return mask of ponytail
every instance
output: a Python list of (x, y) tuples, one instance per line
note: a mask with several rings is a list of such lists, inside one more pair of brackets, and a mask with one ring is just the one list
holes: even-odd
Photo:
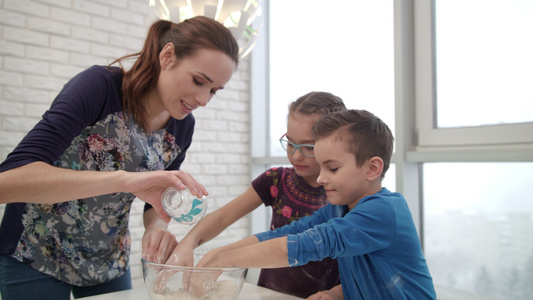
[[(159, 55), (165, 45), (171, 42), (174, 46), (175, 54), (179, 60), (194, 55), (197, 50), (206, 48), (220, 51), (226, 54), (237, 64), (239, 47), (235, 39), (229, 30), (217, 21), (203, 16), (198, 16), (177, 24), (163, 20), (156, 21), (149, 29), (145, 43), (141, 52), (122, 57), (112, 62), (109, 66), (118, 62), (124, 75), (122, 86), (122, 110), (125, 118), (132, 118), (141, 124), (145, 131), (149, 130), (149, 121), (145, 106), (143, 102), (150, 91), (156, 87), (160, 71)], [(130, 70), (125, 71), (121, 64), (122, 59), (138, 57)]]

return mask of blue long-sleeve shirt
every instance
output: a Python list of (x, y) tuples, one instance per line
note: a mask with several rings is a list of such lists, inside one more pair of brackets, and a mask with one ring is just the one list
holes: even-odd
[(312, 216), (306, 217), (276, 230), (262, 233), (256, 235), (260, 241), (287, 236), (289, 266), (304, 265), (310, 261), (317, 261), (327, 257), (337, 258), (343, 291), (345, 299), (437, 299), (431, 276), (424, 257), (414, 223), (406, 201), (400, 193), (392, 193), (384, 188), (378, 193), (362, 198), (349, 213), (346, 206), (337, 206), (329, 204), (315, 212)]

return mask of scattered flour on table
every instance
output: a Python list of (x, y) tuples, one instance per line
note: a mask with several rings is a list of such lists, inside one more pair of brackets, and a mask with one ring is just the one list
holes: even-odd
[(233, 282), (226, 280), (214, 282), (214, 288), (207, 294), (201, 297), (196, 297), (185, 290), (184, 289), (180, 289), (176, 291), (167, 291), (162, 294), (158, 294), (152, 293), (151, 299), (156, 300), (177, 300), (175, 299), (184, 300), (230, 300), (237, 299), (239, 291)]

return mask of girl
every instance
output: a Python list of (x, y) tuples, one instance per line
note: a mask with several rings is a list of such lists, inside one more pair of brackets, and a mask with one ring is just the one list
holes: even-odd
[[(132, 288), (129, 270), (130, 237), (128, 229), (129, 211), (135, 196), (152, 205), (147, 205), (144, 212), (145, 233), (142, 240), (143, 256), (156, 261), (164, 261), (177, 242), (166, 229), (169, 218), (162, 210), (160, 199), (164, 190), (169, 187), (181, 189), (187, 187), (198, 196), (207, 195), (207, 190), (189, 174), (178, 170), (191, 143), (195, 123), (192, 111), (207, 104), (216, 92), (230, 80), (238, 64), (238, 45), (229, 30), (219, 23), (207, 17), (196, 17), (177, 24), (166, 21), (157, 21), (150, 28), (142, 52), (118, 59), (108, 67), (94, 66), (73, 77), (64, 87), (43, 117), (0, 166), (0, 203), (7, 203), (0, 231), (0, 290), (2, 299), (70, 299), (71, 291), (76, 298)], [(122, 69), (121, 60), (138, 57), (129, 71)]]
[[(314, 140), (311, 134), (311, 129), (318, 119), (325, 114), (346, 109), (342, 99), (329, 93), (321, 92), (310, 92), (290, 104), (287, 125), (287, 132), (280, 139), (281, 145), (287, 152), (287, 156), (292, 166), (288, 168), (284, 167), (271, 168), (255, 179), (246, 191), (226, 205), (203, 218), (184, 238), (177, 246), (167, 262), (171, 264), (192, 266), (193, 261), (193, 249), (216, 236), (236, 221), (263, 204), (272, 208), (271, 229), (276, 229), (302, 217), (310, 215), (316, 210), (327, 204), (326, 195), (323, 188), (318, 185), (317, 180), (319, 172), (319, 167), (314, 157)], [(331, 288), (339, 283), (339, 275), (336, 261), (328, 258), (320, 262), (314, 262), (302, 267), (279, 269), (262, 269), (257, 285), (263, 286), (284, 293), (302, 297), (306, 297), (319, 291)]]

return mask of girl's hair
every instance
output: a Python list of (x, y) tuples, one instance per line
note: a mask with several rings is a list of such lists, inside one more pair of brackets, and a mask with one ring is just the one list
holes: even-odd
[(373, 114), (365, 110), (346, 110), (322, 116), (317, 122), (312, 129), (313, 137), (317, 140), (335, 134), (337, 138), (345, 143), (347, 151), (355, 155), (357, 165), (361, 166), (369, 159), (376, 156), (382, 158), (384, 163), (382, 175), (383, 178), (389, 167), (393, 149), (394, 138), (389, 128), (383, 121)]
[(316, 114), (323, 115), (334, 112), (339, 111), (346, 110), (345, 104), (344, 104), (342, 99), (339, 97), (327, 92), (319, 92), (315, 91), (306, 94), (289, 104), (289, 115), (296, 112), (300, 113), (304, 115), (311, 115)]
[[(171, 42), (174, 46), (175, 54), (178, 59), (182, 59), (192, 56), (200, 49), (209, 49), (221, 51), (229, 56), (237, 65), (239, 61), (239, 46), (229, 29), (225, 27), (220, 23), (210, 18), (202, 16), (198, 16), (186, 20), (178, 24), (163, 20), (156, 21), (149, 29), (145, 43), (141, 52), (124, 56), (112, 62), (109, 66), (118, 62), (124, 74), (122, 86), (123, 97), (122, 101), (123, 113), (126, 118), (131, 117), (142, 124), (144, 129), (148, 131), (148, 117), (142, 100), (156, 85), (160, 71), (159, 55), (165, 45)], [(125, 71), (120, 62), (124, 59), (136, 56), (138, 57), (130, 70)]]

